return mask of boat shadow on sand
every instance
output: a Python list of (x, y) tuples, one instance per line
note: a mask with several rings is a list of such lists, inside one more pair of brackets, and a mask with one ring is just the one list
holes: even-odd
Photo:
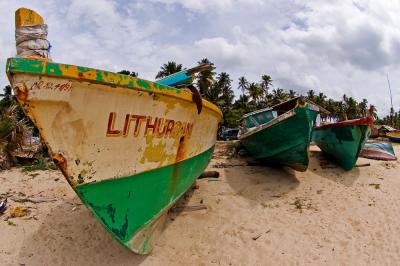
[(295, 171), (286, 167), (284, 167), (266, 162), (259, 162), (254, 165), (255, 161), (248, 158), (241, 159), (244, 165), (248, 164), (250, 165), (224, 169), (227, 182), (230, 186), (237, 194), (250, 200), (264, 203), (268, 201), (271, 201), (286, 194), (295, 189), (299, 186), (299, 181), (296, 177)]
[(310, 164), (308, 170), (313, 172), (316, 175), (334, 182), (347, 187), (351, 187), (356, 182), (360, 175), (360, 168), (356, 167), (349, 171), (344, 170), (337, 164), (336, 164), (332, 158), (321, 151), (317, 150), (311, 150), (310, 153)]
[(77, 198), (73, 198), (55, 207), (53, 211), (43, 218), (38, 221), (42, 223), (36, 232), (25, 237), (18, 259), (28, 265), (134, 265), (139, 265), (148, 257), (134, 254), (134, 253), (120, 245), (103, 227), (93, 216), (85, 206), (81, 204)]

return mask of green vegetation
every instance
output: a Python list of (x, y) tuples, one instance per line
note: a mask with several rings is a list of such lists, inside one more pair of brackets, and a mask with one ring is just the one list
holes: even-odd
[(30, 172), (38, 170), (56, 170), (57, 168), (53, 161), (51, 161), (51, 158), (41, 156), (37, 158), (35, 163), (31, 165), (27, 165), (23, 166), (22, 171), (23, 172)]
[[(228, 73), (225, 72), (217, 73), (214, 66), (213, 69), (199, 73), (196, 78), (196, 84), (202, 97), (214, 103), (222, 110), (224, 117), (223, 125), (227, 127), (238, 127), (240, 118), (246, 113), (254, 111), (258, 109), (272, 106), (288, 100), (299, 95), (294, 89), (287, 90), (280, 88), (273, 88), (273, 80), (271, 76), (265, 74), (261, 76), (258, 82), (249, 81), (243, 76), (238, 79), (237, 87), (241, 92), (240, 98), (235, 99), (233, 89), (232, 81)], [(312, 101), (328, 110), (331, 114), (329, 118), (337, 120), (353, 119), (358, 117), (367, 116), (370, 112), (377, 120), (376, 108), (372, 105), (368, 106), (368, 102), (365, 98), (361, 102), (357, 102), (354, 98), (344, 95), (340, 100), (336, 100), (329, 98), (322, 92), (317, 94), (314, 90), (310, 89), (305, 95)], [(162, 66), (156, 77), (157, 78), (164, 77), (182, 70), (182, 65), (175, 62), (169, 62)], [(197, 63), (202, 64), (206, 63), (215, 66), (206, 57)], [(400, 124), (400, 117), (399, 115), (397, 120)], [(383, 122), (381, 119), (377, 122)]]
[(400, 110), (397, 112), (395, 112), (393, 108), (392, 109), (391, 107), (390, 114), (381, 119), (380, 118), (377, 122), (377, 124), (388, 125), (394, 128), (399, 129), (400, 129)]
[(133, 77), (138, 77), (138, 72), (136, 72), (132, 71), (132, 72), (127, 70), (123, 70), (119, 72), (116, 73), (126, 75)]
[(21, 149), (28, 135), (32, 134), (32, 131), (34, 127), (32, 122), (25, 115), (20, 107), (11, 93), (11, 86), (5, 86), (3, 97), (0, 101), (0, 169), (4, 168), (7, 169), (15, 165), (17, 161), (14, 155), (14, 152)]

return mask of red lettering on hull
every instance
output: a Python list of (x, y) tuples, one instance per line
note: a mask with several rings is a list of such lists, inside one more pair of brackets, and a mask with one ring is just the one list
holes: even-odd
[(140, 136), (142, 122), (145, 121), (145, 125), (143, 135), (144, 136), (151, 134), (159, 138), (179, 138), (183, 136), (189, 137), (191, 135), (193, 127), (193, 123), (177, 121), (170, 119), (156, 117), (131, 114), (126, 114), (125, 116), (123, 130), (115, 129), (116, 112), (110, 112), (107, 125), (107, 129), (106, 136), (111, 137), (127, 137), (133, 124), (135, 125), (133, 129), (133, 136), (136, 137)]

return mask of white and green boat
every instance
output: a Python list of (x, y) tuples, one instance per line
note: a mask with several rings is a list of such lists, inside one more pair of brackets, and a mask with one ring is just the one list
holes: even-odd
[[(20, 105), (38, 128), (49, 149), (51, 156), (81, 200), (119, 243), (142, 255), (150, 251), (154, 237), (159, 230), (162, 219), (175, 201), (187, 191), (208, 165), (214, 149), (218, 124), (223, 116), (216, 106), (205, 100), (201, 101), (202, 109), (200, 113), (192, 99), (193, 95), (188, 89), (179, 89), (162, 84), (120, 74), (85, 67), (55, 63), (48, 59), (33, 56), (28, 58), (10, 58), (7, 62), (7, 75)], [(43, 24), (43, 19), (34, 11), (22, 8), (16, 11), (16, 27), (34, 28)]]

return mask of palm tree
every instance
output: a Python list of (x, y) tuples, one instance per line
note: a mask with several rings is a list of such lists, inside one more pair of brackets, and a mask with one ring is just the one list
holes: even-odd
[(247, 90), (247, 88), (249, 84), (247, 80), (244, 76), (243, 76), (239, 78), (238, 89), (240, 89), (242, 91), (242, 95), (245, 95), (245, 93)]
[(275, 105), (284, 102), (288, 100), (288, 94), (284, 92), (284, 90), (279, 88), (272, 90), (272, 104)]
[(249, 95), (256, 104), (259, 102), (260, 98), (263, 94), (263, 91), (259, 85), (258, 83), (253, 82), (248, 85), (247, 89), (249, 93)]
[(219, 97), (218, 102), (217, 102), (223, 113), (227, 113), (230, 108), (231, 110), (232, 106), (234, 97), (234, 93), (231, 87), (231, 80), (229, 75), (225, 72), (221, 72), (218, 76), (217, 79), (216, 86), (219, 91), (221, 95)]
[(207, 58), (202, 58), (198, 63), (199, 65), (204, 64), (208, 64), (212, 66), (212, 70), (206, 70), (199, 73), (196, 78), (197, 78), (197, 86), (200, 90), (200, 94), (206, 99), (212, 101), (212, 98), (208, 98), (210, 94), (212, 94), (210, 91), (214, 82), (214, 77), (216, 74), (214, 71), (215, 68), (213, 63), (208, 60)]
[(307, 98), (310, 100), (314, 102), (315, 101), (315, 97), (316, 97), (315, 95), (315, 91), (311, 89), (307, 92)]
[(289, 90), (288, 94), (288, 98), (290, 99), (294, 98), (298, 96), (297, 92), (296, 92), (293, 90)]
[(261, 80), (261, 87), (263, 90), (266, 97), (268, 94), (268, 90), (270, 85), (272, 85), (272, 81), (273, 81), (271, 77), (272, 76), (266, 75), (262, 75)]
[(327, 97), (323, 92), (321, 92), (316, 96), (314, 98), (315, 103), (316, 103), (321, 106), (323, 107), (325, 106), (325, 102)]
[(168, 61), (167, 64), (163, 64), (161, 67), (161, 69), (157, 74), (155, 78), (157, 79), (165, 77), (180, 71), (182, 71), (182, 64), (177, 64), (176, 62), (172, 61)]
[(362, 102), (361, 101), (358, 105), (360, 112), (361, 116), (367, 116), (368, 114), (368, 109), (367, 111), (368, 105), (368, 101), (365, 99), (363, 99)]
[(346, 106), (343, 101), (338, 101), (336, 102), (337, 108), (337, 117), (339, 120), (340, 121), (347, 120)]

